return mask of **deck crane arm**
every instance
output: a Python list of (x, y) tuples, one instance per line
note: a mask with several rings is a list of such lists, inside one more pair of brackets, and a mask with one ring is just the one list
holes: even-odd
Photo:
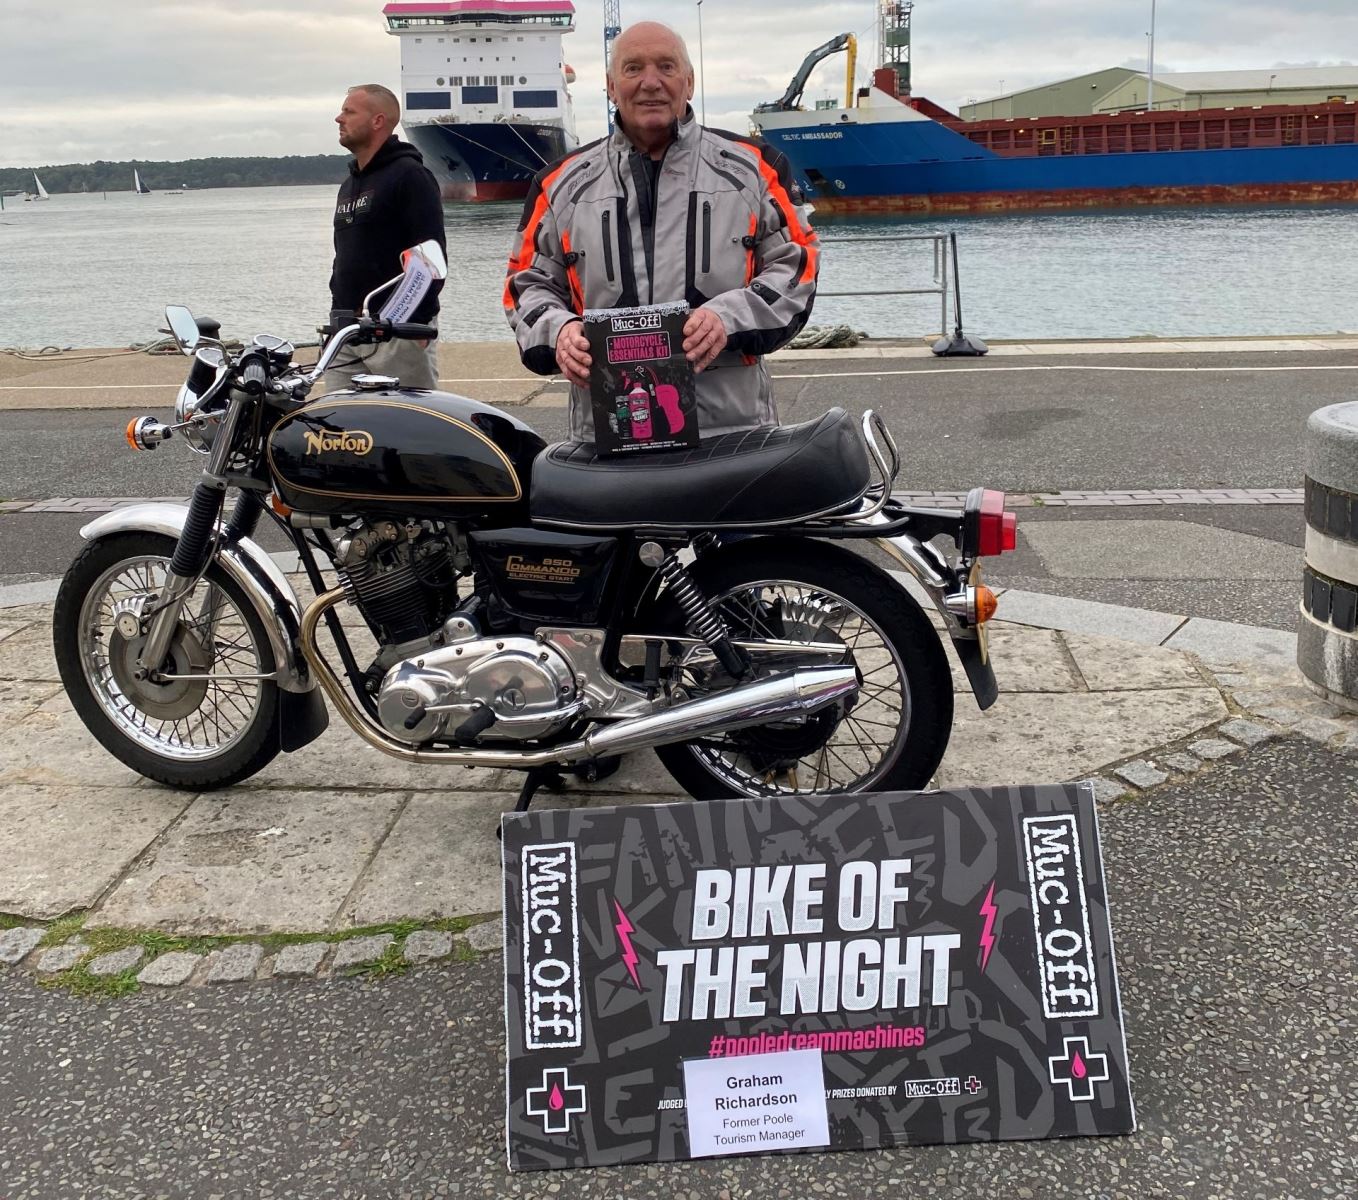
[(758, 105), (755, 112), (789, 111), (797, 108), (812, 70), (823, 59), (842, 50), (847, 50), (848, 56), (846, 79), (846, 107), (853, 107), (853, 83), (857, 51), (857, 39), (851, 32), (839, 35), (812, 51), (803, 62), (779, 100)]

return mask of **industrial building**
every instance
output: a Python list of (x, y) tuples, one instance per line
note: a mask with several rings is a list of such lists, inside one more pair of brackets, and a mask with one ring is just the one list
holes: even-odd
[[(1154, 109), (1184, 111), (1279, 104), (1307, 105), (1358, 100), (1358, 66), (1337, 66), (1200, 72), (1156, 72), (1151, 103)], [(1128, 68), (1111, 68), (965, 105), (959, 114), (967, 121), (1054, 116), (1094, 116), (1147, 108), (1148, 73)]]

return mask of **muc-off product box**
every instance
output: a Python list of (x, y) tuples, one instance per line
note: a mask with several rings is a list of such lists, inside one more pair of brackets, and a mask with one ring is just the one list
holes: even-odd
[(694, 373), (683, 351), (683, 329), (690, 311), (686, 302), (661, 305), (585, 311), (584, 327), (592, 359), (590, 385), (596, 445), (601, 453), (616, 454), (694, 447), (699, 440)]

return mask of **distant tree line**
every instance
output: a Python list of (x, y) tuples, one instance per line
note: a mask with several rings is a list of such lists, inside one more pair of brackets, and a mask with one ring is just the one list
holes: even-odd
[(185, 186), (192, 189), (207, 188), (324, 184), (338, 184), (343, 178), (350, 158), (345, 155), (313, 155), (309, 156), (204, 158), (177, 162), (111, 161), (38, 167), (0, 168), (0, 192), (34, 191), (33, 176), (35, 170), (49, 193), (120, 191), (131, 190), (134, 169), (139, 170), (143, 184), (154, 192)]

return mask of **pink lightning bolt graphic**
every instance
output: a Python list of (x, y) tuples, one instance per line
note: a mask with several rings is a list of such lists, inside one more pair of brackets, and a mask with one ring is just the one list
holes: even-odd
[(979, 940), (982, 952), (981, 959), (981, 968), (985, 970), (996, 939), (993, 935), (993, 928), (997, 914), (997, 910), (993, 902), (994, 882), (992, 882), (981, 906), (980, 911), (984, 918), (984, 924)]
[(619, 904), (615, 899), (614, 904), (618, 920), (615, 927), (622, 950), (622, 958), (636, 987), (642, 991), (636, 967), (639, 959), (634, 949), (629, 935), (634, 932), (634, 927)]

